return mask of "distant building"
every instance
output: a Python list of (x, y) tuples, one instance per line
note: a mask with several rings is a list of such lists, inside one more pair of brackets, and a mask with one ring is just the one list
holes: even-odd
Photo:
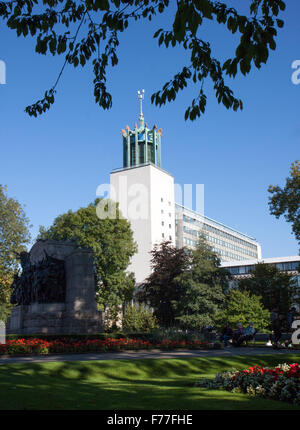
[[(121, 131), (123, 142), (123, 168), (113, 170), (110, 175), (110, 198), (118, 202), (122, 215), (130, 221), (133, 234), (138, 246), (138, 252), (133, 256), (129, 270), (134, 272), (137, 283), (142, 282), (151, 272), (151, 257), (150, 253), (155, 244), (168, 240), (178, 247), (194, 247), (200, 235), (204, 235), (211, 246), (223, 262), (241, 260), (248, 258), (261, 258), (261, 247), (255, 239), (187, 208), (175, 203), (174, 180), (173, 176), (161, 168), (161, 143), (162, 131), (154, 125), (151, 130), (144, 121), (141, 102), (141, 109), (138, 126), (136, 123), (133, 130), (128, 126)], [(139, 97), (142, 103), (143, 96), (139, 92)]]
[(251, 276), (251, 272), (255, 265), (259, 263), (263, 263), (273, 265), (280, 270), (288, 274), (293, 278), (295, 286), (300, 288), (300, 256), (290, 256), (286, 257), (282, 257), (246, 260), (242, 261), (228, 262), (222, 262), (221, 266), (227, 269), (235, 279), (239, 279)]
[(287, 257), (283, 257), (269, 258), (248, 260), (231, 262), (222, 262), (221, 266), (225, 268), (230, 272), (233, 277), (233, 280), (229, 282), (231, 287), (237, 287), (240, 279), (246, 278), (251, 276), (251, 272), (256, 264), (262, 263), (274, 266), (284, 273), (286, 273), (292, 278), (293, 284), (293, 288), (295, 288), (295, 292), (293, 296), (296, 301), (293, 306), (299, 311), (299, 304), (296, 302), (299, 300), (300, 284), (300, 256), (289, 256)]

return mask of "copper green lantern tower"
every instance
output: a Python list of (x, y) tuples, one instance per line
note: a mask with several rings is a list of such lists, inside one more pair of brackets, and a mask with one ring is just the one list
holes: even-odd
[(142, 110), (142, 102), (144, 98), (144, 90), (138, 92), (138, 97), (140, 101), (140, 106), (139, 127), (136, 123), (132, 131), (127, 124), (126, 130), (122, 129), (123, 145), (123, 167), (126, 168), (151, 163), (161, 168), (161, 143), (162, 129), (157, 129), (155, 124), (152, 129), (148, 129), (147, 123), (144, 122), (144, 118)]

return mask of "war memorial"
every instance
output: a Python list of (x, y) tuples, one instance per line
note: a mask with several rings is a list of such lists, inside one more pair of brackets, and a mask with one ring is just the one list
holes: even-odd
[(15, 306), (7, 323), (7, 333), (20, 334), (61, 334), (94, 333), (100, 332), (102, 327), (101, 312), (97, 311), (95, 297), (93, 258), (93, 253), (91, 249), (81, 249), (73, 241), (66, 241), (38, 240), (28, 253), (24, 252), (20, 255), (22, 270), (21, 276), (16, 275), (14, 280), (11, 301)]

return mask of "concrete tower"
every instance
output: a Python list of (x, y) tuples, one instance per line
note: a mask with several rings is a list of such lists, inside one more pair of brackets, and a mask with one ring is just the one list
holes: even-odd
[(110, 198), (118, 202), (122, 215), (130, 222), (134, 238), (138, 246), (138, 251), (133, 257), (128, 270), (134, 271), (137, 283), (142, 282), (151, 272), (151, 257), (150, 253), (155, 245), (169, 239), (175, 246), (175, 212), (174, 189), (174, 177), (161, 168), (161, 141), (162, 131), (155, 126), (150, 130), (144, 120), (142, 109), (142, 103), (144, 95), (144, 90), (138, 92), (140, 103), (139, 128), (136, 123), (133, 131), (127, 125), (126, 130), (121, 131), (123, 139), (123, 168), (112, 171), (110, 175), (110, 181), (111, 189)]

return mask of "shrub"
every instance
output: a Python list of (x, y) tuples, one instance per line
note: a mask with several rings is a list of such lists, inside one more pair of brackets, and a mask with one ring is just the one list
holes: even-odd
[(0, 354), (24, 355), (27, 354), (48, 354), (50, 350), (50, 343), (40, 339), (36, 339), (34, 338), (29, 340), (23, 339), (13, 340), (9, 340), (4, 344), (0, 344)]
[(147, 332), (158, 327), (157, 320), (155, 316), (153, 315), (153, 311), (149, 309), (143, 304), (135, 304), (131, 305), (127, 305), (124, 314), (122, 322), (123, 331), (128, 332), (143, 331)]

